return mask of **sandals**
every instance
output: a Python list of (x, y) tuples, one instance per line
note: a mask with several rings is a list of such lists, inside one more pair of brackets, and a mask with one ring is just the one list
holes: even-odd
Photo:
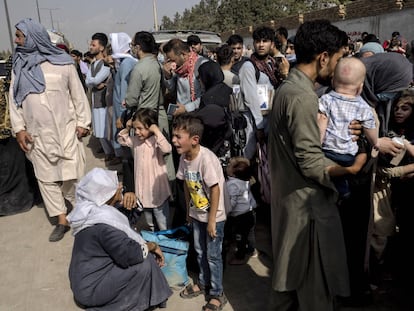
[[(185, 299), (189, 299), (194, 298), (200, 295), (205, 294), (205, 290), (204, 287), (199, 284), (188, 284), (180, 293), (180, 297)], [(194, 288), (195, 285), (197, 285), (199, 289), (200, 290), (195, 291)]]
[[(227, 299), (224, 293), (223, 293), (219, 296), (209, 296), (209, 300), (207, 304), (202, 307), (202, 310), (204, 311), (208, 310), (215, 311), (220, 311), (223, 309), (227, 302)], [(216, 305), (211, 303), (210, 301), (213, 300), (213, 299), (218, 301), (219, 303), (220, 301), (220, 305)]]
[[(227, 299), (224, 293), (220, 294), (222, 295), (207, 295), (207, 297), (206, 297), (208, 301), (202, 308), (203, 311), (221, 311), (227, 303)], [(206, 291), (204, 287), (199, 284), (189, 284), (180, 292), (180, 297), (186, 299), (190, 299), (206, 293)], [(215, 300), (219, 302), (221, 304), (217, 305), (211, 303), (211, 300)], [(195, 285), (200, 289), (196, 291), (195, 292), (194, 288)]]

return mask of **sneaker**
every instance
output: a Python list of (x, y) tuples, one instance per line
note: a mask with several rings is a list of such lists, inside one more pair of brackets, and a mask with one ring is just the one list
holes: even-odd
[(62, 224), (57, 224), (50, 236), (49, 239), (50, 242), (56, 242), (60, 240), (64, 237), (65, 233), (70, 230), (70, 227)]

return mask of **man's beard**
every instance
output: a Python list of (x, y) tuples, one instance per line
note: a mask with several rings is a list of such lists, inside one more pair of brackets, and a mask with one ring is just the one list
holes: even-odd
[(319, 76), (316, 78), (316, 82), (323, 86), (331, 86), (331, 82), (332, 78), (328, 76), (323, 78)]

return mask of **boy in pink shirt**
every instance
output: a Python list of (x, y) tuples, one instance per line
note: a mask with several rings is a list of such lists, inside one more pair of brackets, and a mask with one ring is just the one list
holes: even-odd
[(193, 224), (194, 247), (197, 254), (197, 259), (200, 270), (197, 284), (189, 285), (179, 294), (183, 298), (192, 298), (204, 294), (208, 294), (208, 301), (202, 310), (221, 310), (227, 302), (222, 286), (223, 275), (222, 246), (226, 216), (225, 203), (225, 179), (219, 159), (213, 152), (199, 144), (203, 131), (203, 123), (197, 116), (186, 113), (175, 118), (173, 125), (173, 136), (172, 141), (180, 157), (179, 167), (176, 175), (178, 179), (184, 180), (184, 188), (187, 210), (187, 220)]

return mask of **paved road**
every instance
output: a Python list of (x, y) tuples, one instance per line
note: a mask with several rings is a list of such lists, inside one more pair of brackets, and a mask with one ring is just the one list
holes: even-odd
[[(0, 311), (73, 311), (80, 310), (74, 303), (68, 279), (68, 267), (70, 260), (73, 241), (71, 234), (67, 234), (62, 241), (54, 243), (48, 242), (48, 237), (52, 229), (51, 221), (47, 217), (43, 205), (35, 206), (28, 212), (0, 218)], [(228, 311), (240, 311), (271, 310), (270, 291), (271, 286), (270, 275), (271, 265), (270, 252), (269, 225), (265, 223), (266, 213), (259, 211), (259, 218), (256, 233), (258, 248), (261, 252), (258, 258), (250, 258), (247, 264), (242, 266), (227, 266), (224, 272), (224, 286), (229, 302), (223, 310)], [(398, 306), (399, 296), (393, 294), (378, 296), (376, 300), (376, 304), (368, 308), (341, 308), (340, 311), (350, 311), (355, 310), (372, 311), (376, 310), (385, 311), (403, 311), (414, 310)], [(169, 300), (165, 311), (189, 311), (200, 310), (205, 301), (202, 296), (189, 300), (184, 300), (179, 297), (179, 291), (175, 290), (173, 295)], [(103, 156), (94, 153), (97, 149), (96, 140), (88, 139), (84, 141), (87, 148), (87, 170), (96, 167), (105, 167)]]

